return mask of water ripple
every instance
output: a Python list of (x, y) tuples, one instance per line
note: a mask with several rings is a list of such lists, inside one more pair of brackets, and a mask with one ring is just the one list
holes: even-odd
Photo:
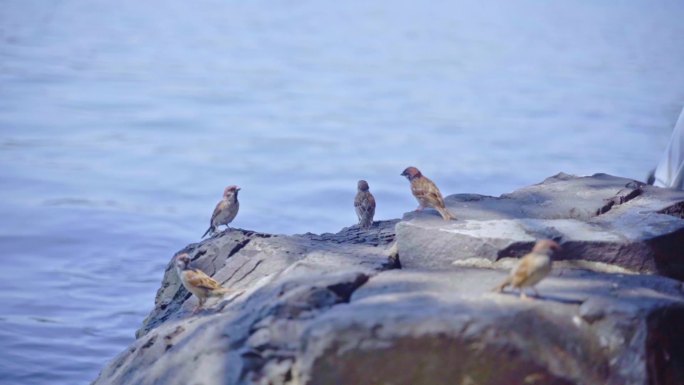
[(333, 232), (356, 221), (352, 203), (357, 179), (367, 179), (378, 202), (377, 219), (396, 218), (416, 205), (400, 172), (410, 164), (418, 166), (448, 193), (498, 194), (539, 181), (560, 171), (579, 174), (605, 172), (640, 179), (658, 160), (684, 99), (684, 52), (681, 48), (683, 3), (638, 0), (619, 3), (556, 1), (361, 2), (199, 2), (168, 0), (97, 2), (70, 0), (4, 2), (0, 16), (0, 241), (2, 265), (0, 276), (0, 382), (9, 385), (85, 384), (94, 379), (102, 366), (132, 342), (134, 332), (149, 311), (171, 255), (200, 236), (225, 185), (241, 185), (241, 211), (233, 225), (273, 233)]

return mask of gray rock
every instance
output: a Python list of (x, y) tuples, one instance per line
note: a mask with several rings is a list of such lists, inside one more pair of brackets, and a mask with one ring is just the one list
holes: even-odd
[[(652, 335), (653, 324), (647, 320), (664, 309), (670, 313), (660, 321), (671, 326), (684, 314), (684, 300), (679, 282), (655, 276), (613, 275), (578, 270), (558, 271), (540, 285), (541, 298), (533, 301), (520, 301), (515, 294), (498, 295), (489, 291), (505, 277), (505, 272), (479, 269), (462, 269), (454, 272), (409, 270), (389, 271), (376, 276), (355, 292), (349, 304), (331, 309), (308, 325), (303, 335), (297, 370), (303, 384), (335, 384), (390, 383), (396, 385), (442, 384), (647, 384), (648, 378), (644, 364), (653, 352), (646, 347), (644, 338)], [(589, 322), (581, 316), (589, 301), (606, 304), (599, 319)], [(677, 346), (681, 349), (684, 330), (669, 335), (680, 339)], [(668, 358), (684, 363), (682, 352)]]
[(394, 237), (395, 220), (376, 222), (369, 231), (353, 226), (335, 234), (285, 236), (264, 234), (241, 230), (225, 231), (198, 244), (191, 244), (179, 252), (190, 252), (193, 266), (200, 268), (227, 287), (246, 290), (242, 293), (207, 303), (208, 308), (195, 315), (190, 314), (198, 301), (182, 287), (170, 261), (155, 300), (155, 307), (136, 334), (138, 341), (112, 361), (93, 384), (232, 384), (285, 383), (289, 378), (303, 325), (332, 306), (349, 301), (352, 292), (367, 281), (368, 277), (388, 268), (387, 252)]
[[(240, 289), (249, 287), (261, 279), (286, 270), (291, 274), (295, 272), (329, 272), (357, 265), (370, 272), (387, 267), (387, 260), (384, 255), (386, 246), (394, 240), (394, 227), (398, 220), (375, 222), (372, 228), (365, 231), (356, 226), (346, 228), (336, 234), (308, 234), (296, 236), (288, 236), (265, 234), (249, 231), (225, 231), (201, 243), (189, 245), (180, 251), (190, 253), (193, 265), (207, 273), (225, 286)], [(184, 316), (180, 309), (190, 297), (190, 293), (183, 289), (174, 268), (171, 260), (166, 269), (162, 284), (156, 295), (155, 307), (136, 334), (138, 338), (163, 322)], [(186, 311), (191, 307), (186, 305), (182, 310)], [(337, 247), (343, 243), (347, 247)]]
[[(668, 272), (675, 271), (682, 258), (665, 246), (680, 246), (682, 199), (676, 192), (629, 184), (623, 179), (601, 175), (584, 179), (562, 175), (499, 198), (464, 195), (448, 197), (450, 208), (459, 215), (459, 221), (447, 224), (430, 212), (406, 214), (406, 222), (378, 221), (367, 231), (352, 225), (336, 234), (272, 235), (240, 230), (226, 231), (182, 250), (191, 254), (195, 265), (237, 292), (208, 302), (203, 312), (190, 314), (197, 302), (180, 284), (170, 262), (155, 301), (155, 306), (137, 333), (137, 340), (104, 368), (94, 385), (342, 384), (464, 384), (468, 385), (553, 384), (684, 384), (684, 292), (679, 281), (657, 275), (624, 274), (631, 271), (661, 271), (665, 259)], [(559, 236), (566, 250), (584, 250), (584, 260), (576, 260), (566, 251), (548, 279), (537, 285), (542, 297), (525, 302), (514, 291), (498, 295), (490, 290), (506, 276), (515, 259), (498, 257), (525, 253), (537, 237), (550, 234)]]
[(453, 195), (446, 198), (447, 207), (459, 217), (457, 221), (444, 222), (431, 211), (407, 213), (397, 227), (397, 245), (405, 267), (451, 268), (455, 260), (475, 258), (499, 259), (503, 257), (519, 257), (530, 250), (536, 239), (551, 238), (560, 242), (564, 250), (555, 257), (562, 260), (582, 259), (613, 264), (639, 273), (655, 273), (684, 280), (684, 191), (658, 188), (627, 179), (600, 174), (589, 177), (575, 177), (560, 173), (537, 185), (524, 188), (497, 198), (469, 194)]

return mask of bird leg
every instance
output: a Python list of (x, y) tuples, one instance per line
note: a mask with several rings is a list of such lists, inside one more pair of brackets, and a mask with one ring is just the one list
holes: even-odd
[(534, 286), (531, 286), (531, 287), (535, 294), (535, 297), (540, 297), (540, 296), (537, 290)]
[(521, 287), (519, 290), (520, 290), (520, 299), (525, 300), (529, 299), (524, 290), (525, 289)]
[(199, 302), (198, 304), (193, 311), (192, 314), (197, 314), (195, 313), (199, 312), (203, 305), (205, 301), (204, 299), (200, 298), (199, 297)]

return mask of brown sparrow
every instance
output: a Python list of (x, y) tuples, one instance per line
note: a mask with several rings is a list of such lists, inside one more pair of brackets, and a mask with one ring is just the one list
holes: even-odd
[(175, 262), (176, 271), (184, 287), (193, 294), (198, 297), (199, 303), (193, 312), (194, 315), (203, 305), (207, 298), (221, 296), (231, 291), (232, 289), (224, 288), (215, 280), (199, 269), (194, 269), (190, 267), (190, 259), (188, 253), (184, 253), (177, 256)]
[(406, 177), (410, 181), (412, 193), (419, 203), (419, 207), (415, 211), (419, 211), (427, 207), (431, 207), (437, 210), (444, 220), (456, 219), (456, 217), (446, 209), (444, 200), (438, 187), (428, 178), (422, 175), (420, 171), (414, 167), (408, 167), (403, 171), (401, 175)]
[(210, 226), (201, 238), (203, 238), (210, 233), (213, 235), (219, 225), (224, 225), (229, 228), (228, 224), (231, 223), (238, 213), (239, 207), (238, 194), (240, 187), (232, 185), (225, 188), (222, 200), (218, 202), (213, 212), (210, 222)]
[(531, 252), (522, 257), (509, 276), (505, 281), (495, 288), (495, 291), (502, 292), (506, 286), (511, 286), (519, 289), (521, 298), (527, 298), (523, 288), (531, 287), (538, 297), (538, 293), (534, 286), (547, 276), (551, 272), (552, 264), (551, 256), (554, 252), (561, 249), (558, 243), (552, 240), (545, 239), (537, 241)]
[(354, 200), (354, 206), (359, 221), (358, 225), (362, 228), (367, 229), (372, 226), (376, 205), (375, 198), (370, 192), (368, 183), (364, 180), (359, 180), (357, 185), (358, 187), (358, 191)]

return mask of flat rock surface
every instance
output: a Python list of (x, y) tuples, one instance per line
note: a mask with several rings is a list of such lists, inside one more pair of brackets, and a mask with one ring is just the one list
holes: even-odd
[[(352, 226), (335, 234), (271, 235), (242, 230), (227, 231), (181, 250), (190, 253), (194, 265), (235, 291), (222, 298), (210, 299), (202, 312), (191, 314), (197, 302), (180, 284), (170, 261), (152, 310), (137, 333), (138, 339), (104, 368), (94, 385), (342, 384), (390, 384), (394, 385), (449, 384), (481, 385), (542, 384), (683, 384), (684, 376), (684, 294), (682, 282), (659, 274), (658, 249), (681, 243), (682, 193), (649, 187), (606, 175), (578, 178), (563, 175), (498, 198), (464, 195), (451, 196), (446, 199), (460, 220), (446, 224), (429, 210), (405, 215), (405, 221), (378, 221), (368, 231)], [(490, 290), (506, 277), (519, 255), (528, 251), (536, 238), (553, 234), (565, 247), (550, 276), (538, 285), (539, 298), (522, 301), (516, 292), (495, 293)], [(672, 270), (682, 258), (668, 249)], [(572, 206), (571, 199), (582, 199), (582, 205)]]

